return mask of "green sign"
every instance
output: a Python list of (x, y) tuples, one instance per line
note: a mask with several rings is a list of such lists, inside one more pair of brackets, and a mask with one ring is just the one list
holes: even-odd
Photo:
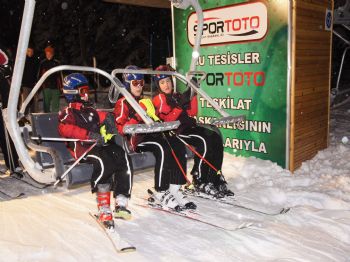
[[(207, 79), (201, 83), (201, 88), (207, 93), (227, 112), (232, 115), (246, 115), (246, 122), (238, 124), (228, 124), (220, 128), (223, 136), (225, 151), (239, 156), (252, 156), (277, 162), (281, 167), (286, 167), (287, 149), (287, 126), (288, 42), (288, 23), (289, 1), (279, 1), (275, 0), (255, 2), (237, 0), (200, 0), (204, 15), (204, 28), (197, 70), (207, 72)], [(197, 31), (197, 17), (193, 9), (181, 10), (173, 9), (176, 70), (183, 74), (189, 70), (192, 54), (192, 49)], [(203, 123), (208, 123), (213, 118), (220, 116), (203, 98), (198, 98), (199, 108), (197, 120)]]

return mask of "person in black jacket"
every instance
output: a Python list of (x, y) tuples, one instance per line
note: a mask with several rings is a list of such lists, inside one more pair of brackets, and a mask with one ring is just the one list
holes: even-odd
[[(62, 83), (61, 74), (57, 72), (49, 76), (46, 80), (42, 85), (43, 89), (44, 112), (59, 112), (59, 107), (60, 91), (62, 88)], [(39, 78), (47, 71), (54, 67), (60, 65), (60, 62), (54, 58), (54, 48), (50, 46), (45, 48), (45, 54), (46, 58), (40, 63), (39, 70)]]
[[(21, 103), (23, 103), (29, 94), (32, 90), (36, 82), (37, 78), (38, 66), (39, 62), (38, 60), (34, 55), (34, 49), (33, 47), (29, 45), (27, 49), (27, 53), (23, 75), (22, 84)], [(36, 94), (30, 103), (26, 111), (27, 113), (29, 108), (31, 112), (38, 112), (38, 98), (37, 94)]]
[(4, 51), (0, 49), (0, 89), (1, 93), (0, 110), (0, 145), (2, 153), (3, 153), (6, 167), (12, 172), (14, 172), (15, 168), (19, 166), (18, 161), (18, 157), (15, 148), (11, 139), (8, 135), (4, 123), (2, 109), (7, 108), (9, 92), (10, 88), (10, 81), (12, 73), (11, 68), (9, 64), (9, 60), (7, 55)]

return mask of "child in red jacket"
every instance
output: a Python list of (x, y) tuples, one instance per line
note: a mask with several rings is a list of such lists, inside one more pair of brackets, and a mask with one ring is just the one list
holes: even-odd
[[(119, 133), (126, 136), (134, 151), (139, 152), (152, 152), (155, 157), (156, 161), (154, 172), (155, 174), (155, 182), (154, 186), (156, 191), (154, 195), (155, 200), (161, 205), (173, 209), (179, 209), (183, 208), (190, 209), (195, 209), (196, 205), (188, 200), (179, 189), (182, 185), (186, 183), (185, 174), (182, 174), (181, 169), (186, 171), (186, 151), (184, 145), (174, 138), (164, 133), (156, 133), (129, 135), (125, 135), (123, 131), (124, 126), (134, 124), (144, 123), (140, 117), (123, 96), (116, 103), (114, 111), (116, 123)], [(152, 102), (148, 99), (143, 98), (144, 75), (140, 74), (125, 73), (123, 77), (124, 84), (128, 90), (139, 104), (148, 112), (150, 106), (153, 107)], [(135, 66), (129, 66), (125, 69), (140, 70)], [(174, 150), (175, 155), (174, 157), (171, 151)]]
[[(166, 121), (173, 121), (178, 120), (182, 123), (176, 131), (177, 136), (195, 148), (197, 152), (218, 170), (221, 170), (223, 159), (223, 144), (221, 135), (212, 129), (207, 127), (198, 125), (193, 117), (196, 116), (198, 108), (196, 95), (190, 98), (191, 92), (190, 88), (183, 93), (174, 92), (173, 88), (173, 84), (171, 76), (161, 74), (154, 76), (154, 81), (158, 88), (159, 94), (153, 98), (153, 103), (161, 120)], [(194, 160), (194, 165), (191, 172), (193, 179), (193, 183), (196, 189), (203, 192), (218, 198), (222, 198), (226, 195), (235, 195), (227, 188), (227, 184), (222, 174), (215, 171), (200, 158), (195, 155)], [(155, 71), (171, 71), (167, 66), (159, 66)]]
[[(114, 196), (116, 199), (114, 214), (115, 218), (131, 219), (131, 212), (127, 209), (128, 199), (130, 197), (132, 186), (132, 176), (131, 161), (123, 148), (114, 143), (107, 141), (111, 136), (100, 134), (112, 134), (117, 132), (115, 127), (113, 114), (108, 114), (105, 112), (97, 111), (88, 100), (88, 82), (84, 75), (76, 72), (65, 77), (63, 92), (69, 104), (65, 109), (59, 112), (59, 123), (58, 130), (61, 136), (69, 138), (74, 138), (83, 140), (90, 139), (96, 141), (96, 146), (85, 156), (84, 161), (93, 165), (93, 172), (91, 182), (91, 186), (92, 192), (97, 194), (97, 204), (99, 212), (99, 220), (107, 226), (114, 226), (112, 212), (110, 208), (110, 191), (114, 189)], [(78, 158), (88, 150), (92, 143), (77, 142), (67, 144), (74, 158)], [(101, 127), (105, 132), (101, 133)]]

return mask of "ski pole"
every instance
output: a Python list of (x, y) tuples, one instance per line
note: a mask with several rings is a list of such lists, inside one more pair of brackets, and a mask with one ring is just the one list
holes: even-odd
[(174, 133), (177, 138), (182, 142), (183, 142), (186, 147), (188, 148), (202, 160), (211, 168), (218, 174), (216, 175), (220, 175), (221, 174), (221, 170), (219, 170), (206, 159), (200, 154), (190, 145), (184, 140), (178, 136), (178, 135)]
[(91, 143), (95, 142), (95, 140), (85, 139), (81, 139), (65, 138), (48, 137), (43, 137), (39, 136), (35, 137), (34, 136), (30, 138), (33, 140), (46, 141), (54, 141), (71, 142), (91, 142)]
[(79, 163), (82, 158), (96, 146), (97, 142), (95, 140), (94, 144), (93, 144), (78, 158), (64, 173), (58, 178), (57, 179), (53, 186), (55, 188), (57, 188), (58, 182), (59, 184), (71, 170)]
[(165, 134), (164, 133), (163, 131), (162, 134), (165, 140), (170, 148), (172, 154), (183, 175), (185, 179), (189, 186), (190, 184), (191, 186), (191, 183), (188, 178), (187, 179), (186, 173), (181, 165), (181, 164), (173, 149), (173, 148), (167, 138)]

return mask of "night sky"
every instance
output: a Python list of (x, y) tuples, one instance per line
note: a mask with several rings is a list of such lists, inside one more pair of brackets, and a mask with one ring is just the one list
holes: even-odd
[[(62, 64), (91, 65), (93, 55), (97, 58), (98, 67), (105, 70), (111, 70), (117, 67), (123, 67), (130, 64), (134, 64), (144, 67), (154, 67), (161, 63), (165, 63), (165, 58), (172, 55), (171, 22), (171, 9), (161, 9), (106, 3), (99, 0), (37, 0), (30, 42), (35, 48), (37, 56), (43, 57), (43, 49), (49, 44), (54, 45), (56, 52), (56, 58), (60, 60)], [(9, 48), (16, 50), (24, 4), (25, 0), (1, 0), (0, 7), (0, 45), (4, 48)]]

